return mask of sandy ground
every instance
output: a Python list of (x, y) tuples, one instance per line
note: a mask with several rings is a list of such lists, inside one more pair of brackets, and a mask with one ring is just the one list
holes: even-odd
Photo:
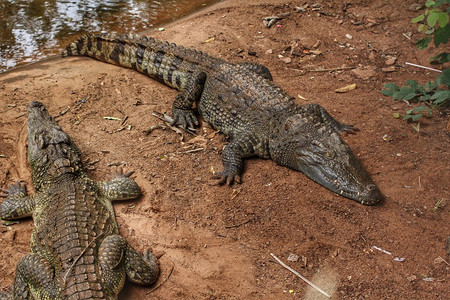
[[(380, 92), (385, 82), (403, 83), (407, 79), (415, 79), (423, 83), (434, 78), (435, 73), (404, 66), (405, 61), (426, 65), (437, 50), (418, 51), (412, 43), (420, 38), (409, 20), (418, 14), (409, 8), (415, 1), (350, 1), (308, 1), (305, 12), (296, 12), (295, 6), (303, 6), (303, 1), (246, 1), (228, 0), (167, 26), (165, 31), (150, 33), (155, 37), (198, 49), (234, 62), (255, 61), (268, 65), (275, 82), (302, 103), (318, 102), (340, 121), (356, 125), (361, 131), (356, 135), (344, 137), (386, 197), (385, 201), (374, 207), (367, 207), (337, 195), (314, 183), (302, 174), (261, 159), (247, 159), (242, 184), (231, 187), (212, 185), (211, 169), (221, 170), (221, 153), (226, 139), (203, 123), (196, 138), (187, 135), (183, 137), (169, 129), (158, 129), (145, 136), (144, 131), (161, 122), (152, 116), (153, 111), (170, 113), (175, 91), (141, 74), (86, 58), (53, 59), (0, 75), (0, 186), (4, 187), (20, 178), (30, 185), (30, 172), (26, 157), (26, 107), (31, 100), (42, 101), (64, 129), (80, 147), (93, 177), (100, 180), (108, 177), (118, 165), (135, 171), (135, 178), (145, 194), (139, 200), (117, 203), (115, 207), (122, 234), (139, 250), (149, 247), (161, 255), (161, 286), (149, 294), (150, 288), (127, 283), (119, 299), (324, 299), (305, 283), (275, 262), (270, 253), (274, 254), (331, 294), (333, 299), (443, 299), (450, 294), (448, 256), (445, 245), (449, 230), (449, 117), (443, 112), (433, 111), (433, 116), (422, 121), (419, 133), (407, 122), (393, 118), (392, 113), (403, 113), (409, 105), (383, 96)], [(16, 263), (29, 251), (29, 240), (33, 224), (31, 219), (12, 225), (0, 225), (0, 289), (8, 290), (13, 281)], [(273, 15), (286, 16), (270, 28), (263, 27), (262, 18)], [(357, 89), (343, 94), (335, 94), (335, 88), (357, 83)], [(341, 67), (355, 67), (351, 69), (323, 72), (311, 72), (319, 68), (331, 69)], [(123, 122), (105, 119), (106, 115), (127, 120)], [(373, 246), (389, 251), (392, 255), (376, 250)], [(298, 255), (298, 259), (287, 260), (290, 254)]]

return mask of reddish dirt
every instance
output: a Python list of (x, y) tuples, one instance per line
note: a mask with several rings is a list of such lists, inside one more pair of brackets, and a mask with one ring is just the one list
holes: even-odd
[[(234, 62), (255, 61), (267, 65), (274, 75), (274, 81), (297, 99), (298, 103), (318, 102), (340, 121), (356, 125), (361, 131), (356, 135), (344, 137), (385, 195), (385, 202), (373, 207), (367, 207), (337, 195), (314, 183), (302, 174), (277, 165), (272, 161), (255, 158), (246, 160), (243, 184), (230, 187), (212, 185), (211, 172), (222, 168), (220, 155), (226, 140), (204, 123), (197, 138), (182, 137), (169, 129), (156, 129), (148, 136), (142, 132), (161, 121), (151, 116), (152, 111), (170, 112), (176, 91), (133, 71), (85, 58), (53, 59), (0, 75), (0, 155), (0, 187), (21, 179), (30, 184), (30, 175), (26, 155), (26, 105), (33, 100), (43, 101), (53, 115), (70, 109), (56, 120), (73, 138), (90, 164), (92, 178), (106, 179), (117, 164), (135, 172), (135, 178), (145, 194), (139, 200), (117, 203), (115, 207), (122, 234), (141, 251), (148, 246), (161, 255), (161, 287), (147, 295), (150, 288), (127, 283), (119, 299), (324, 299), (305, 283), (275, 262), (270, 253), (274, 254), (331, 294), (334, 299), (444, 299), (450, 292), (448, 281), (449, 259), (445, 245), (449, 231), (449, 117), (443, 112), (433, 111), (433, 116), (422, 121), (419, 133), (408, 123), (393, 118), (393, 112), (403, 113), (409, 105), (383, 96), (380, 92), (385, 82), (404, 83), (406, 79), (415, 79), (423, 83), (434, 78), (435, 73), (404, 66), (406, 61), (426, 65), (436, 49), (419, 51), (413, 44), (419, 37), (409, 20), (418, 14), (409, 8), (415, 1), (309, 1), (305, 12), (295, 12), (295, 6), (301, 6), (304, 1), (248, 1), (228, 0), (172, 24), (162, 32), (151, 32), (158, 38), (195, 48)], [(33, 220), (25, 220), (13, 225), (0, 225), (0, 287), (6, 291), (12, 283), (17, 263), (28, 251)], [(287, 16), (268, 29), (262, 23), (262, 18), (290, 12)], [(334, 93), (335, 88), (357, 83), (357, 89), (343, 94)], [(310, 72), (306, 69), (356, 67), (340, 71)], [(291, 45), (295, 53), (288, 64), (279, 59), (278, 54), (289, 56)], [(104, 119), (105, 115), (127, 119), (125, 123)], [(286, 261), (290, 254), (299, 255), (298, 261)], [(385, 64), (390, 56), (397, 60), (393, 66)], [(391, 252), (392, 256), (371, 247), (376, 246)], [(392, 72), (383, 72), (385, 67), (392, 67)], [(203, 151), (187, 152), (202, 147)], [(401, 263), (394, 257), (406, 258)]]

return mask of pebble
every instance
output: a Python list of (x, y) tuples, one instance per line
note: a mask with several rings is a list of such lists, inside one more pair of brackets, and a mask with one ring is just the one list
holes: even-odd
[(386, 61), (385, 62), (386, 65), (394, 65), (396, 61), (397, 58), (395, 57), (388, 57)]
[(365, 80), (369, 79), (376, 76), (376, 72), (374, 70), (370, 69), (362, 69), (359, 68), (351, 70), (352, 73), (358, 77)]
[(388, 67), (382, 68), (382, 71), (386, 73), (388, 73), (396, 71), (395, 66), (392, 66)]
[(287, 64), (291, 63), (292, 61), (293, 60), (289, 57), (284, 57), (280, 58), (280, 60)]

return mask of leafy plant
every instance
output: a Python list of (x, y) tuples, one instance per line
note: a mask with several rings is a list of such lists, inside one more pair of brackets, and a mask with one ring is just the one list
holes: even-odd
[(417, 81), (413, 80), (407, 80), (405, 86), (399, 87), (393, 83), (386, 83), (382, 91), (383, 95), (392, 97), (395, 100), (403, 100), (413, 102), (421, 102), (430, 106), (430, 107), (422, 105), (406, 111), (406, 115), (402, 118), (406, 120), (418, 121), (423, 117), (424, 113), (431, 114), (431, 108), (433, 108), (444, 105), (448, 105), (450, 101), (450, 90), (448, 89), (450, 86), (450, 69), (446, 69), (433, 81), (428, 82), (423, 85), (419, 85)]
[[(393, 83), (387, 83), (382, 91), (383, 95), (390, 96), (395, 100), (402, 100), (410, 102), (420, 102), (429, 106), (423, 105), (407, 110), (403, 119), (407, 120), (418, 121), (426, 114), (431, 115), (431, 108), (450, 104), (450, 69), (446, 69), (433, 81), (428, 82), (420, 86), (416, 80), (407, 80), (405, 86), (400, 87)], [(424, 49), (428, 47), (431, 40), (433, 39), (434, 44), (437, 48), (442, 44), (447, 44), (450, 37), (450, 25), (449, 21), (450, 5), (450, 0), (442, 0), (434, 1), (428, 0), (425, 4), (426, 8), (424, 13), (411, 20), (412, 23), (418, 23), (418, 31), (428, 36), (416, 42), (416, 46), (420, 49)], [(430, 59), (434, 62), (442, 64), (450, 61), (450, 53), (443, 52)], [(393, 117), (400, 117), (396, 113)]]

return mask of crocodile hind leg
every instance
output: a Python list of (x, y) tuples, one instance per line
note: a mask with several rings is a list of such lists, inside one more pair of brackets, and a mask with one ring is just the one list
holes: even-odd
[(195, 126), (199, 125), (198, 121), (193, 111), (193, 103), (201, 97), (206, 79), (206, 73), (202, 72), (197, 72), (192, 74), (188, 80), (187, 84), (179, 93), (174, 101), (172, 111), (173, 117), (173, 121), (171, 125), (180, 125), (184, 127), (195, 128)]
[(303, 114), (313, 117), (319, 118), (319, 122), (329, 125), (335, 131), (340, 134), (344, 132), (351, 134), (355, 134), (359, 129), (351, 125), (341, 123), (332, 117), (325, 108), (317, 104), (307, 104), (300, 106)]
[(54, 270), (50, 263), (47, 260), (36, 254), (28, 254), (19, 261), (16, 271), (16, 276), (14, 284), (14, 299), (45, 299), (52, 300), (61, 299), (54, 275)]
[(123, 173), (123, 169), (119, 169), (116, 175), (116, 177), (106, 182), (99, 182), (97, 183), (103, 196), (104, 196), (110, 200), (125, 200), (132, 199), (136, 198), (142, 194), (139, 187), (134, 180), (129, 177), (134, 173), (132, 172)]
[(6, 199), (0, 204), (0, 218), (6, 220), (17, 219), (26, 217), (31, 216), (35, 206), (34, 198), (27, 196), (27, 193), (25, 185), (18, 182), (14, 184), (11, 184), (8, 189), (0, 189), (6, 195)]
[[(114, 294), (119, 293), (125, 281), (125, 274), (126, 273), (129, 280), (135, 283), (146, 285), (154, 283), (159, 275), (159, 266), (154, 255), (147, 251), (142, 255), (129, 245), (125, 239), (119, 235), (112, 235), (105, 238), (101, 244), (98, 252), (100, 265), (103, 274), (102, 278), (105, 287)], [(125, 268), (125, 272), (123, 272), (123, 268)]]

